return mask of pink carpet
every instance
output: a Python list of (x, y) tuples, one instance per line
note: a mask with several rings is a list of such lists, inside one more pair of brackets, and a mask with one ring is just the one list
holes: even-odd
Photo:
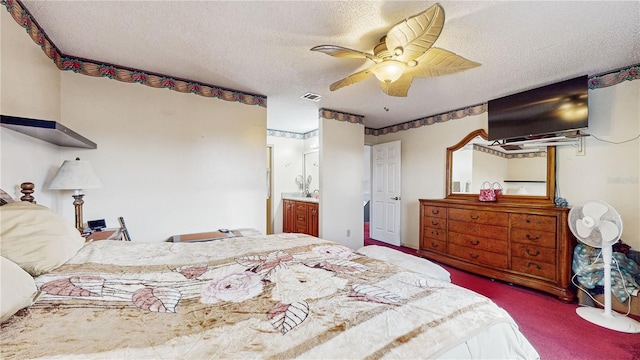
[[(542, 359), (578, 359), (582, 360), (627, 359), (640, 359), (640, 334), (630, 334), (617, 332), (589, 323), (578, 316), (575, 312), (578, 304), (566, 304), (549, 294), (479, 276), (444, 265), (441, 265), (450, 272), (453, 283), (487, 296), (510, 313), (519, 326), (521, 331), (538, 351)], [(364, 224), (365, 245), (377, 245), (390, 247), (409, 254), (416, 255), (416, 250), (404, 247), (397, 247), (369, 238), (368, 222)], [(639, 321), (640, 317), (634, 316)]]

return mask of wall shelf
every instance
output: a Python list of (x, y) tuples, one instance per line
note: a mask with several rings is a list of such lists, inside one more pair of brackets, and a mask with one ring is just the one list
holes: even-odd
[(97, 149), (97, 144), (55, 121), (32, 119), (12, 116), (0, 115), (0, 125), (4, 127), (59, 146), (92, 149)]

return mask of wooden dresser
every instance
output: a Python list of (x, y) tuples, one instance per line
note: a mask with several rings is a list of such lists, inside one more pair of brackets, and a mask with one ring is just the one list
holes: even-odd
[(288, 233), (302, 233), (318, 237), (319, 232), (318, 219), (319, 204), (314, 202), (292, 200), (290, 199), (283, 199), (283, 232)]
[(420, 244), (419, 255), (466, 271), (547, 292), (555, 295), (563, 301), (572, 302), (574, 294), (570, 287), (572, 254), (576, 241), (568, 229), (567, 218), (569, 209), (545, 205), (504, 204), (450, 199), (438, 200), (428, 200), (420, 199)]

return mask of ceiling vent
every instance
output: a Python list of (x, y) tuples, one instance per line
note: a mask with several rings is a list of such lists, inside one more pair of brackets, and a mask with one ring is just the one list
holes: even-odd
[(304, 99), (315, 102), (317, 102), (321, 100), (322, 96), (317, 94), (311, 93), (307, 93), (303, 95), (302, 94), (301, 98)]

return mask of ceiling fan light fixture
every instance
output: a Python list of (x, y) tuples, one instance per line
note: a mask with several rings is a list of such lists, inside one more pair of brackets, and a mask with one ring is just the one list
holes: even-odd
[(372, 70), (372, 71), (378, 80), (387, 83), (391, 83), (399, 79), (402, 75), (406, 69), (406, 65), (402, 62), (395, 60), (386, 60), (376, 66)]

